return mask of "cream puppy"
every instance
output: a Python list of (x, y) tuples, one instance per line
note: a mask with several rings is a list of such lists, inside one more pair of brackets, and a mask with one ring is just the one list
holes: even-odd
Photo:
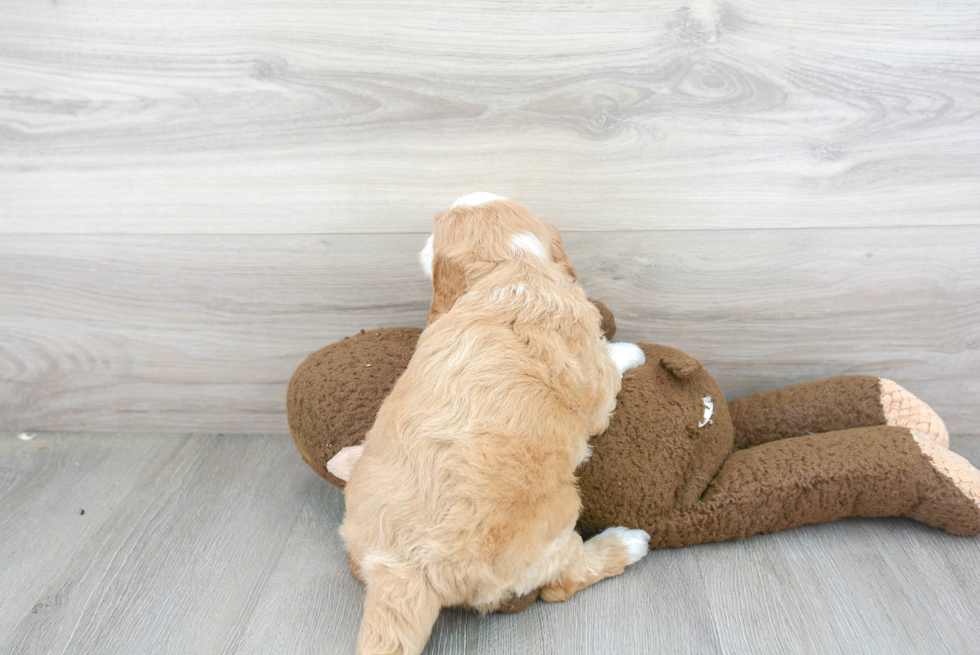
[(379, 411), (345, 489), (347, 512), (341, 531), (351, 556), (351, 569), (368, 585), (357, 653), (420, 653), (442, 606), (464, 605), (487, 611), (539, 587), (544, 600), (563, 601), (586, 586), (619, 573), (646, 553), (649, 537), (644, 531), (613, 527), (586, 542), (573, 530), (581, 507), (573, 471), (589, 454), (588, 438), (607, 428), (625, 368), (642, 362), (642, 351), (629, 344), (612, 345), (617, 363), (600, 331), (600, 315), (576, 283), (557, 230), (516, 203), (490, 194), (470, 194), (439, 215), (422, 264), (431, 266), (433, 297), (427, 327), (408, 366)]

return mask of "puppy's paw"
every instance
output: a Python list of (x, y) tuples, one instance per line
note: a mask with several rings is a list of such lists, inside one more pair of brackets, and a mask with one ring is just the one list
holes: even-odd
[(632, 564), (643, 558), (649, 552), (649, 546), (650, 536), (647, 532), (637, 529), (630, 529), (623, 527), (612, 527), (605, 530), (596, 537), (599, 538), (609, 538), (618, 540), (627, 551), (629, 559), (628, 564)]
[(626, 342), (613, 342), (607, 344), (607, 349), (609, 354), (621, 375), (631, 368), (635, 368), (645, 363), (645, 356), (641, 348), (635, 344)]

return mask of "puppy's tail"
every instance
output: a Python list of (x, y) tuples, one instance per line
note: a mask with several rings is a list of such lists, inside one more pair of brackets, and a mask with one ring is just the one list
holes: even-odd
[(441, 607), (439, 598), (419, 573), (402, 568), (377, 567), (369, 577), (362, 621), (358, 638), (357, 655), (417, 655), (424, 649)]

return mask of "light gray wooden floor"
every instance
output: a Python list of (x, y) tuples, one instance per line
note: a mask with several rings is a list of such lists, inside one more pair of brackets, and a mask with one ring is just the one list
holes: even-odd
[[(343, 494), (307, 469), (287, 436), (43, 434), (28, 442), (0, 433), (0, 653), (351, 653), (360, 616), (363, 588), (347, 571), (346, 554), (336, 532), (343, 512)], [(655, 552), (619, 578), (596, 585), (563, 604), (537, 603), (523, 614), (508, 616), (443, 611), (426, 653), (673, 653), (980, 653), (980, 538), (956, 538), (906, 519), (854, 519), (740, 541)], [(980, 437), (954, 437), (953, 449), (980, 463)]]

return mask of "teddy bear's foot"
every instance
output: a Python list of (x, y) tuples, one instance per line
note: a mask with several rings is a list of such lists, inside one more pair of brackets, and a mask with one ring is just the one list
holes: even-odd
[(946, 448), (949, 448), (949, 435), (943, 420), (924, 402), (907, 390), (891, 380), (879, 378), (880, 400), (885, 419), (886, 425), (909, 428), (915, 431), (925, 438)]
[(923, 495), (925, 499), (909, 511), (906, 516), (940, 528), (954, 535), (971, 535), (980, 533), (980, 471), (963, 457), (947, 449), (932, 438), (915, 430), (910, 431), (915, 442), (936, 473), (936, 484)]
[(363, 452), (363, 444), (346, 447), (340, 450), (327, 464), (327, 471), (338, 479), (346, 483), (349, 479), (354, 466), (359, 460)]

